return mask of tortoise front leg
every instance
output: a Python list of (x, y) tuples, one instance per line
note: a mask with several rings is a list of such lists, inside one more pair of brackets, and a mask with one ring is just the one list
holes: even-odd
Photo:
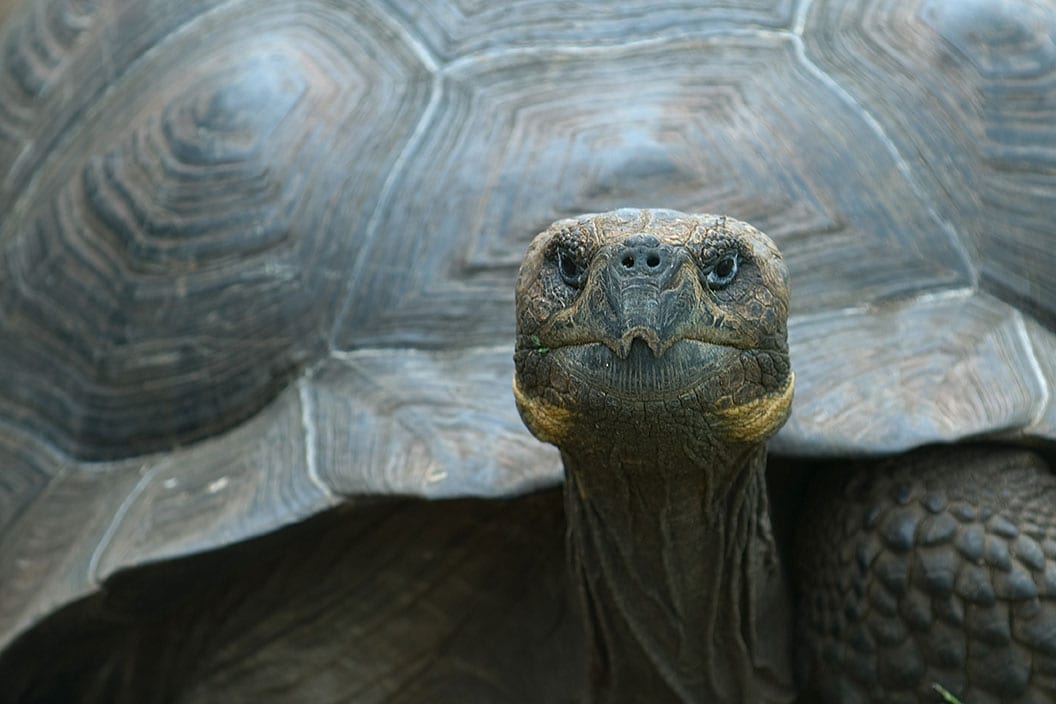
[(922, 450), (876, 464), (826, 472), (811, 492), (798, 539), (797, 575), (800, 591), (801, 665), (810, 685), (828, 702), (943, 702), (937, 684), (967, 704), (995, 702), (1050, 702), (1056, 700), (1056, 482), (1042, 458), (1026, 450), (972, 446)]

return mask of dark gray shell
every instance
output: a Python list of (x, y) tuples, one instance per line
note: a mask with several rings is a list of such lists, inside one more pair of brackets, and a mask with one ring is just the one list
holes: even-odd
[(787, 453), (832, 456), (883, 452), (976, 436), (1054, 439), (1056, 414), (1049, 389), (1056, 378), (1056, 10), (1044, 3), (918, 0), (913, 2), (594, 3), (301, 2), (125, 0), (4, 0), (0, 7), (0, 646), (126, 568), (228, 545), (295, 523), (359, 494), (503, 496), (559, 481), (559, 458), (522, 429), (510, 393), (513, 277), (526, 242), (555, 218), (629, 205), (728, 213), (771, 234), (784, 251), (793, 279), (792, 357), (798, 380), (793, 418), (772, 446)]

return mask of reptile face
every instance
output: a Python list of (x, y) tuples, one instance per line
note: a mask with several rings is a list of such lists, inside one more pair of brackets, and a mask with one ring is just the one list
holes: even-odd
[(750, 226), (728, 218), (651, 210), (622, 210), (557, 222), (534, 239), (523, 261), (517, 287), (517, 333), (515, 392), (522, 417), (537, 438), (565, 446), (589, 435), (630, 432), (664, 438), (686, 426), (711, 429), (710, 440), (757, 442), (772, 434), (787, 418), (793, 387), (786, 337), (788, 298), (787, 269), (771, 240)]

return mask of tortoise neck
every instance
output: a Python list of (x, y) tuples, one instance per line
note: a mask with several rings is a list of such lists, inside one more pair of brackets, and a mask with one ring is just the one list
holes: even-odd
[(790, 701), (792, 688), (789, 659), (788, 616), (783, 580), (770, 525), (765, 479), (765, 444), (714, 456), (706, 462), (680, 454), (654, 455), (647, 460), (610, 448), (601, 453), (563, 454), (566, 478), (565, 498), (572, 577), (578, 585), (586, 618), (590, 649), (590, 689), (599, 701), (641, 702), (728, 701)]

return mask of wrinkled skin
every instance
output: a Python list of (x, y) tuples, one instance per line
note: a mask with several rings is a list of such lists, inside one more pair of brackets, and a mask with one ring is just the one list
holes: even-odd
[(578, 585), (591, 646), (588, 691), (599, 701), (790, 701), (793, 691), (789, 664), (785, 592), (770, 526), (764, 481), (765, 441), (786, 420), (794, 387), (786, 340), (789, 277), (780, 256), (769, 239), (748, 225), (727, 218), (660, 211), (623, 210), (556, 223), (533, 242), (523, 262), (519, 279), (515, 394), (523, 419), (537, 437), (560, 447), (565, 466), (569, 556), (574, 583)]

